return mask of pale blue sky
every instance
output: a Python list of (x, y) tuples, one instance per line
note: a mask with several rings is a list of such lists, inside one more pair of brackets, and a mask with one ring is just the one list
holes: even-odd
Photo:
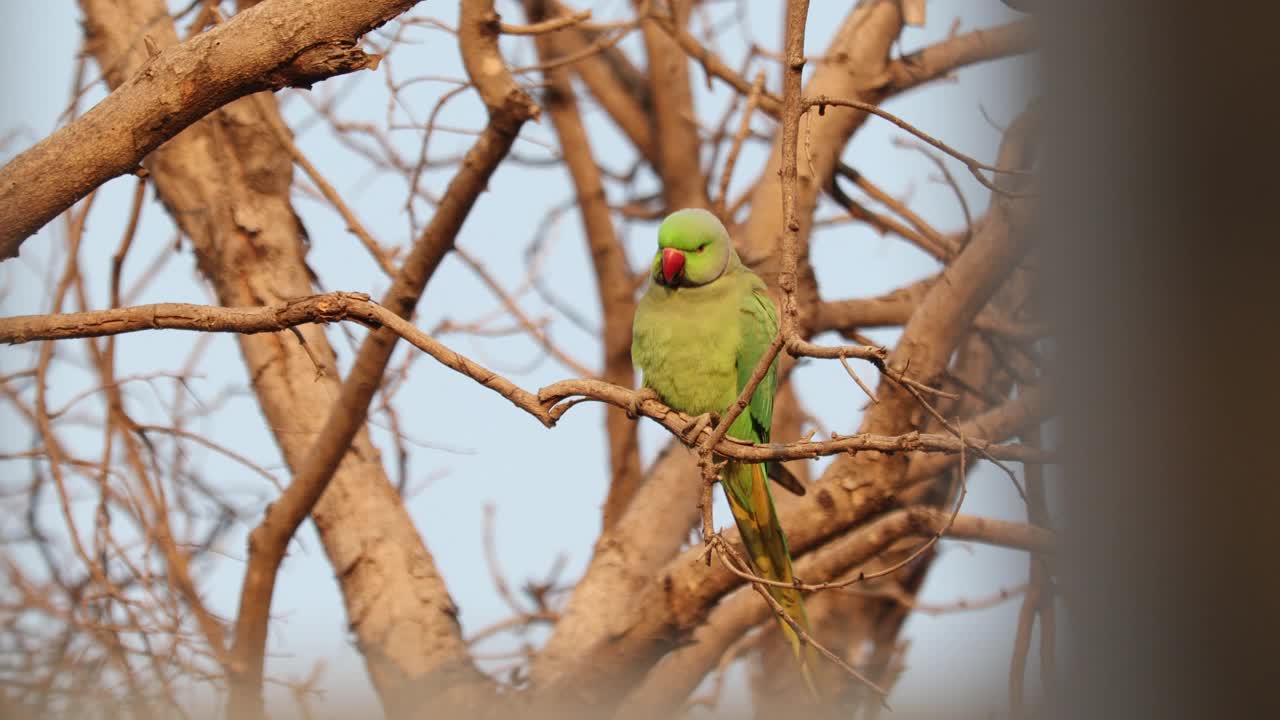
[[(544, 574), (561, 552), (569, 554), (565, 578), (580, 574), (598, 530), (606, 467), (601, 405), (575, 407), (555, 430), (547, 430), (491, 392), (424, 358), (398, 396), (405, 432), (429, 447), (415, 448), (409, 470), (418, 483), (434, 478), (408, 505), (460, 608), (464, 629), (473, 630), (507, 615), (485, 569), (481, 542), (483, 506), (497, 504), (497, 539), (502, 562), (513, 583)], [(1017, 601), (989, 609), (934, 617), (914, 615), (903, 635), (912, 642), (908, 670), (893, 693), (898, 709), (944, 697), (951, 703), (997, 710), (1004, 704)], [(0, 128), (25, 128), (0, 161), (49, 133), (67, 101), (79, 29), (76, 3), (4, 1), (0, 32), (7, 102), (0, 103)], [(270, 671), (302, 676), (315, 658), (326, 658), (331, 682), (363, 677), (362, 666), (349, 644), (339, 594), (312, 527), (307, 524), (281, 573), (274, 608)], [(887, 108), (975, 157), (993, 159), (1000, 135), (980, 111), (1005, 124), (1022, 108), (1030, 84), (1027, 60), (965, 69), (955, 83), (940, 83), (886, 103)], [(525, 276), (525, 250), (544, 211), (573, 196), (562, 170), (506, 165), (498, 172), (461, 232), (459, 242), (509, 288)], [(817, 233), (811, 253), (826, 297), (877, 295), (937, 270), (933, 261), (915, 248), (853, 224)], [(846, 150), (844, 158), (942, 229), (958, 229), (963, 217), (950, 189), (931, 179), (936, 173), (928, 159), (890, 144), (904, 133), (873, 117)], [(367, 174), (367, 165), (317, 125), (300, 134), (299, 143), (382, 243), (403, 244), (409, 235), (402, 178)], [(300, 194), (295, 202), (312, 238), (309, 260), (327, 289), (358, 290), (379, 296), (388, 284), (330, 208)], [(927, 603), (979, 597), (1025, 580), (1026, 558), (1018, 553), (946, 542), (922, 594)], [(46, 260), (60, 256), (61, 234), (47, 228), (25, 244), (21, 259), (0, 264), (0, 314), (47, 311)], [(93, 303), (106, 305), (109, 259), (124, 223), (134, 180), (123, 177), (103, 186), (82, 252)], [(547, 358), (527, 339), (483, 339), (445, 335), (442, 341), (531, 389), (572, 374)], [(546, 261), (548, 286), (594, 323), (598, 318), (588, 256), (576, 215), (566, 214)], [(419, 310), (418, 325), (429, 330), (442, 319), (474, 319), (497, 304), (471, 271), (450, 257), (432, 279)], [(836, 362), (809, 362), (795, 377), (807, 407), (833, 431), (856, 429), (863, 397)], [(283, 482), (289, 477), (252, 398), (242, 394), (197, 428), (272, 469)], [(928, 27), (904, 31), (900, 47), (907, 52), (944, 37), (958, 15), (962, 31), (1002, 23), (1016, 16), (996, 0), (930, 2)], [(197, 338), (193, 333), (153, 332), (118, 339), (119, 366), (132, 373), (176, 369)], [(463, 77), (455, 43), (440, 31), (420, 29), (412, 34), (421, 44), (398, 47), (388, 66), (400, 80), (416, 74)], [(160, 279), (134, 302), (213, 301), (187, 248), (171, 256)], [(381, 71), (328, 81), (313, 91), (319, 97), (352, 82), (356, 87), (338, 108), (344, 119), (386, 121), (385, 64)], [(202, 588), (219, 614), (233, 616), (243, 564), (243, 527), (221, 549), (228, 559), (203, 573)], [(206, 401), (226, 384), (245, 384), (246, 377), (233, 337), (213, 337), (193, 388)], [(973, 475), (966, 512), (1021, 521), (1024, 512), (1007, 479), (985, 467)], [(264, 481), (208, 452), (191, 448), (209, 479), (231, 489), (246, 507), (259, 507), (275, 493)], [(172, 238), (172, 225), (156, 204), (148, 207), (125, 273), (125, 287)], [(532, 317), (554, 316), (549, 332), (568, 353), (591, 367), (599, 366), (595, 341), (528, 293), (521, 302)], [(600, 111), (587, 110), (596, 155), (607, 168), (625, 170), (631, 155)], [(807, 52), (819, 55), (850, 4), (818, 0), (811, 8)], [(754, 41), (776, 48), (780, 11), (772, 3), (750, 3)], [(442, 126), (480, 127), (480, 104), (470, 92), (452, 102), (440, 116)], [(545, 157), (555, 134), (546, 121), (525, 127), (516, 149), (524, 156)], [(701, 117), (718, 119), (727, 97), (719, 85), (708, 94), (700, 67), (691, 67)], [(421, 123), (446, 83), (420, 83), (409, 96), (412, 121)], [(625, 239), (629, 257), (636, 266), (653, 252), (652, 227), (638, 227)], [(464, 151), (472, 136), (438, 131), (430, 145), (433, 158)], [(733, 186), (743, 188), (764, 161), (764, 147), (746, 147)], [(0, 350), (0, 374), (29, 366), (36, 347)], [(53, 395), (66, 398), (85, 387), (84, 373), (64, 365)], [(143, 417), (161, 408), (151, 389), (133, 387), (131, 410)], [(985, 192), (953, 163), (975, 214), (986, 206)], [(641, 437), (646, 461), (665, 440), (665, 430), (644, 422)], [(416, 11), (456, 24), (456, 3), (432, 1)], [(734, 65), (743, 45), (742, 32), (728, 31), (721, 51)], [(518, 38), (504, 45), (514, 63), (529, 62), (532, 45)], [(287, 116), (296, 123), (311, 113), (301, 98), (284, 95)], [(393, 138), (406, 153), (416, 152), (418, 133), (401, 130)], [(611, 17), (628, 3), (614, 0), (595, 4), (597, 17)], [(453, 171), (428, 173), (424, 185), (438, 193)], [(329, 330), (344, 365), (352, 348), (338, 329)], [(25, 448), (31, 438), (6, 433), (1, 450)], [(521, 17), (515, 2), (499, 2), (499, 10), (513, 19)], [(375, 428), (375, 438), (389, 460), (387, 432)], [(717, 517), (725, 525), (729, 516), (721, 500)], [(770, 123), (758, 116), (754, 126), (768, 131)], [(13, 463), (4, 472), (27, 471)], [(166, 400), (174, 388), (161, 383)]]

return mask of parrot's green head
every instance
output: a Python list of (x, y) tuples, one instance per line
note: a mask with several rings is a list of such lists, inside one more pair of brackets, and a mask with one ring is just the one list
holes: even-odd
[(727, 231), (714, 214), (702, 209), (691, 208), (677, 211), (668, 216), (659, 227), (658, 250), (651, 265), (651, 276), (654, 282), (669, 288), (701, 286), (717, 280), (726, 270), (735, 254)]

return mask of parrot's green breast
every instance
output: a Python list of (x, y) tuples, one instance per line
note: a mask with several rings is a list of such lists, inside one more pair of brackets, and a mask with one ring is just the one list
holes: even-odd
[(728, 275), (705, 286), (671, 290), (655, 286), (643, 296), (638, 306), (634, 324), (633, 363), (644, 372), (644, 384), (654, 390), (671, 407), (691, 415), (724, 411), (738, 396), (738, 373), (736, 363), (741, 337), (739, 314), (740, 296), (733, 284), (740, 282), (738, 276)]

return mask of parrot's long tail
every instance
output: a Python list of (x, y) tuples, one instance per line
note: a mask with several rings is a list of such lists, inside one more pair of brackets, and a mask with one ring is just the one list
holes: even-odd
[[(723, 470), (722, 484), (755, 574), (766, 579), (789, 583), (794, 580), (791, 560), (785, 536), (777, 518), (766, 475), (764, 465), (740, 463), (729, 461)], [(819, 696), (811, 669), (816, 661), (816, 651), (801, 639), (787, 622), (779, 618), (781, 629), (791, 646), (809, 690), (816, 700)], [(798, 589), (767, 586), (767, 590), (789, 616), (807, 633), (811, 632), (801, 593)]]

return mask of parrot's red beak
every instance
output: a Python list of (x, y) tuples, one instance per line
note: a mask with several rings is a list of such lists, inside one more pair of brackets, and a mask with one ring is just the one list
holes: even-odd
[(685, 256), (681, 251), (671, 248), (664, 248), (662, 252), (662, 258), (661, 265), (663, 276), (667, 285), (671, 284), (676, 276), (683, 268), (685, 264)]

